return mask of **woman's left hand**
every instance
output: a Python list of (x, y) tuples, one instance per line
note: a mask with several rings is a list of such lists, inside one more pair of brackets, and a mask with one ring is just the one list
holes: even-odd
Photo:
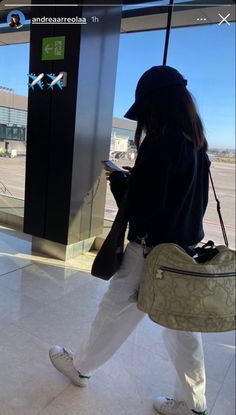
[(113, 171), (118, 171), (107, 166), (104, 166), (105, 173), (106, 177), (106, 180), (109, 180), (111, 173), (115, 172)]

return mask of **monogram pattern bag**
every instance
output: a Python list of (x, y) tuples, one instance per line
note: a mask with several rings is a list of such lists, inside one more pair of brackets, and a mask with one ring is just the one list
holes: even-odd
[(217, 205), (217, 209), (224, 238), (225, 246), (215, 246), (211, 240), (201, 248), (196, 248), (196, 255), (192, 257), (182, 248), (176, 244), (166, 243), (155, 246), (146, 257), (138, 295), (138, 308), (149, 315), (153, 321), (168, 328), (187, 331), (202, 332), (221, 332), (235, 329), (235, 302), (236, 252), (228, 247), (228, 242), (224, 225), (220, 210), (220, 203), (217, 198), (210, 170), (209, 173)]
[(202, 332), (218, 332), (231, 330), (235, 330), (235, 266), (236, 252), (224, 246), (218, 246), (215, 248), (218, 252), (211, 260), (201, 263), (186, 253), (187, 252), (176, 244), (159, 244), (150, 252), (145, 260), (143, 275), (140, 286), (137, 306), (141, 310), (148, 314), (153, 321), (159, 324), (169, 328), (187, 331)]

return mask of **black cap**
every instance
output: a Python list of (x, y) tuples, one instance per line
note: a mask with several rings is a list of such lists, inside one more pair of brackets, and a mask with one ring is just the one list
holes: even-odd
[(176, 69), (169, 66), (154, 66), (145, 72), (138, 81), (135, 93), (135, 102), (123, 117), (133, 120), (137, 120), (139, 110), (141, 102), (145, 98), (150, 94), (161, 88), (166, 87), (177, 85), (187, 86), (187, 81)]

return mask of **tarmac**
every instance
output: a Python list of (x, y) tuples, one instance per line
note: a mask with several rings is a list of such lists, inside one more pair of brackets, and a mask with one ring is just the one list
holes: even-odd
[[(25, 179), (25, 157), (17, 157), (15, 158), (0, 158), (0, 210), (6, 212), (10, 213), (11, 210), (16, 215), (23, 216), (23, 206)], [(221, 210), (230, 246), (235, 249), (235, 165), (230, 163), (221, 163), (213, 161), (211, 167), (212, 176), (214, 181), (218, 199), (220, 200), (221, 206)], [(214, 240), (216, 244), (220, 244), (224, 243), (216, 207), (216, 203), (214, 198), (212, 189), (210, 184), (208, 207), (204, 219), (205, 239), (206, 241), (210, 239)], [(105, 209), (105, 219), (110, 220), (114, 220), (117, 210), (116, 204), (112, 195), (108, 184), (107, 189), (107, 193)], [(116, 164), (125, 165), (131, 165), (131, 162), (123, 160)]]

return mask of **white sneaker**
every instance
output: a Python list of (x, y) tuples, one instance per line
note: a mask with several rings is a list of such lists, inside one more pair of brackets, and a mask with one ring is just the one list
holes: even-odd
[[(182, 401), (176, 401), (173, 399), (162, 397), (158, 397), (154, 402), (153, 407), (154, 405), (154, 408), (159, 414), (164, 415), (193, 415), (197, 412), (195, 412), (187, 407), (186, 403)], [(207, 410), (199, 414), (204, 415), (208, 415), (208, 414)]]
[(49, 353), (49, 357), (51, 361), (55, 368), (67, 377), (72, 381), (74, 385), (82, 387), (88, 386), (87, 385), (89, 377), (81, 375), (76, 369), (74, 365), (73, 358), (73, 354), (69, 351), (57, 345), (55, 345), (50, 348)]

